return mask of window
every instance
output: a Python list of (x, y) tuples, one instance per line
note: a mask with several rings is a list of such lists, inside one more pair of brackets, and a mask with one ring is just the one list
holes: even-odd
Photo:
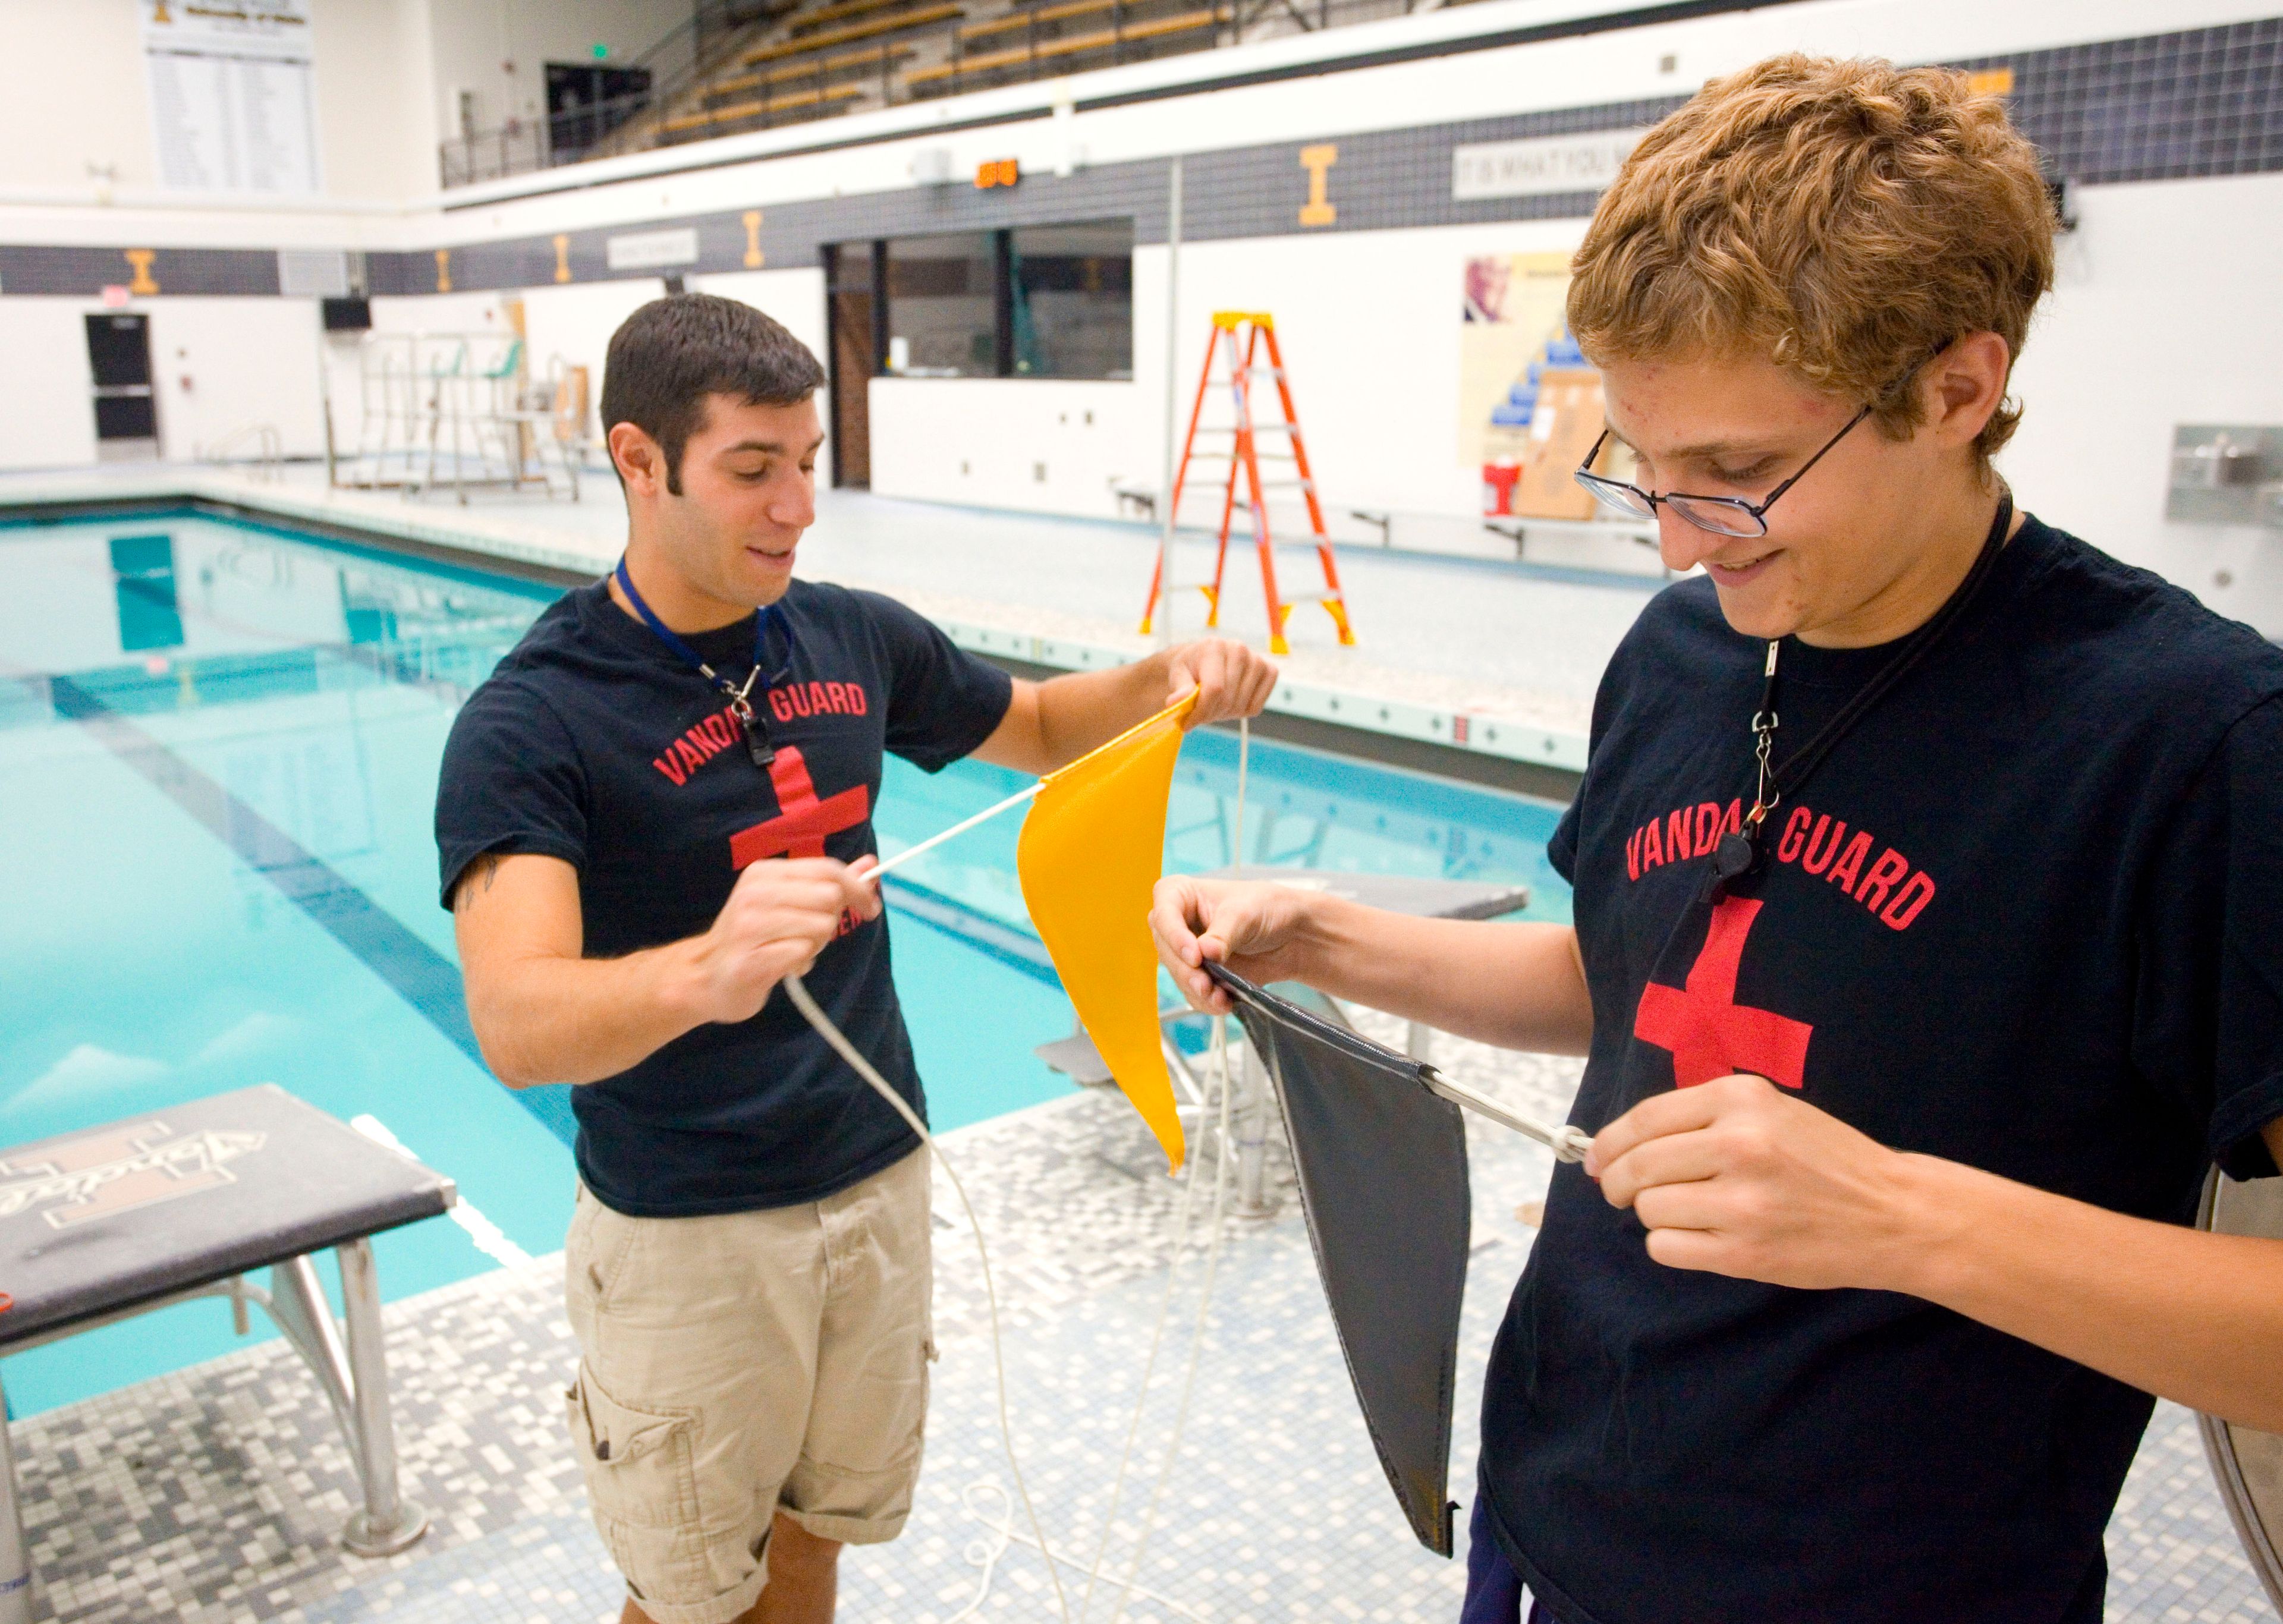
[[(887, 313), (877, 365), (886, 374), (916, 377), (1009, 377), (1127, 380), (1132, 373), (1132, 221), (1118, 220), (890, 239), (883, 244)], [(836, 262), (856, 263), (869, 245), (839, 245)]]
[(976, 232), (895, 239), (887, 244), (888, 334), (887, 371), (910, 377), (990, 377), (1001, 375), (998, 311), (999, 233)]
[(1126, 379), (1132, 377), (1132, 221), (1113, 221), (1072, 225), (1015, 229), (1008, 234), (1014, 375), (1070, 378)]

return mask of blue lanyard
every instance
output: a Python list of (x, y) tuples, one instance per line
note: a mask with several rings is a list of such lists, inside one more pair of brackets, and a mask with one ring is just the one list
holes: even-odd
[[(737, 717), (751, 757), (757, 766), (767, 768), (775, 757), (764, 723), (760, 719), (751, 701), (751, 693), (765, 665), (767, 636), (774, 605), (763, 605), (757, 613), (753, 665), (743, 685), (731, 682), (704, 661), (689, 643), (663, 623), (635, 587), (623, 556), (614, 570), (615, 579), (641, 618), (674, 653), (716, 687), (729, 701), (729, 710)], [(789, 666), (792, 632), (787, 621)]]

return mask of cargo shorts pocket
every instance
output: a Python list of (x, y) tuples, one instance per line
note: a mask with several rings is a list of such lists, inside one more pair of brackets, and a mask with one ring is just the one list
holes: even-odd
[(565, 1394), (570, 1430), (598, 1520), (695, 1535), (698, 1519), (692, 1443), (696, 1418), (687, 1410), (646, 1410), (619, 1402), (596, 1383), (583, 1360), (576, 1380)]
[(611, 1209), (580, 1185), (565, 1243), (566, 1287), (575, 1315), (582, 1307), (588, 1313), (600, 1313), (610, 1305), (628, 1273), (630, 1260), (651, 1220), (629, 1218)]

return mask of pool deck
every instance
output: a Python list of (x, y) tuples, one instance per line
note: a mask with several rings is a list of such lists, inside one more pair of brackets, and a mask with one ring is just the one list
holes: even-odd
[[(435, 1513), (429, 1535), (397, 1558), (361, 1560), (337, 1546), (355, 1479), (316, 1383), (277, 1340), (13, 1426), (42, 1617), (87, 1624), (401, 1619), (428, 1624), (542, 1624), (616, 1620), (622, 1590), (588, 1515), (558, 1396), (574, 1368), (557, 1255), (482, 1275), (388, 1308), (393, 1398), (406, 1491)], [(1352, 1619), (1450, 1623), (1464, 1566), (1420, 1550), (1399, 1518), (1356, 1411), (1282, 1158), (1271, 1157), (1276, 1216), (1227, 1220), (1188, 1423), (1128, 1615), (1238, 1624)], [(1106, 1573), (1122, 1576), (1178, 1403), (1204, 1268), (1204, 1207), (1216, 1159), (1204, 1154), (1193, 1239), (1172, 1255), (1178, 1185), (1123, 1101), (1087, 1092), (945, 1136), (978, 1203), (1001, 1301), (1017, 1446), (1051, 1543), (1082, 1567), (1094, 1560), (1149, 1335), (1170, 1285), (1177, 1294)], [(1342, 555), (1365, 644), (1341, 651), (1301, 619), (1286, 686), (1316, 705), (1333, 698), (1503, 720), (1579, 752), (1593, 680), (1647, 592), (1474, 562)], [(892, 589), (970, 641), (1021, 638), (1040, 664), (1129, 657), (1147, 646), (1125, 619), (1144, 581), (1150, 542), (1144, 532), (832, 496), (806, 561), (813, 573)], [(938, 1345), (927, 1466), (907, 1535), (846, 1556), (843, 1617), (946, 1624), (973, 1599), (1010, 1484), (999, 1440), (979, 1271), (965, 1219), (937, 1176)], [(606, 564), (618, 543), (616, 494), (604, 484), (580, 507), (404, 501), (205, 471), (0, 478), (0, 505), (182, 495), (585, 571)], [(2161, 1404), (2109, 1528), (2111, 1620), (2246, 1623), (2272, 1617), (2214, 1490), (2190, 1412)], [(1490, 1338), (1531, 1247), (1550, 1159), (1507, 1131), (1469, 1122), (1475, 1239), (1462, 1325), (1452, 1492), (1470, 1501), (1477, 1409)], [(1436, 1061), (1453, 1076), (1540, 1116), (1565, 1114), (1578, 1066), (1438, 1038)], [(1018, 1542), (998, 1557), (983, 1620), (1057, 1617), (1040, 1554)], [(1399, 1042), (1394, 1022), (1357, 1011), (1372, 1035)], [(1092, 1616), (1116, 1605), (1105, 1579)]]
[[(1663, 579), (1500, 559), (1342, 546), (1337, 561), (1359, 641), (1339, 647), (1329, 618), (1304, 602), (1287, 622), (1292, 647), (1272, 710), (1283, 715), (1573, 774), (1583, 770), (1593, 689), (1609, 657)], [(1090, 669), (1129, 661), (1155, 646), (1137, 627), (1158, 538), (1146, 526), (947, 507), (826, 489), (799, 566), (803, 576), (891, 592), (943, 625), (959, 643), (989, 654), (1059, 669)], [(475, 493), (465, 508), (450, 498), (328, 489), (317, 468), (291, 465), (267, 481), (234, 470), (150, 464), (54, 473), (0, 475), (0, 508), (176, 498), (225, 504), (281, 521), (344, 528), (553, 571), (600, 573), (624, 547), (625, 510), (608, 477), (587, 481), (580, 502)], [(1246, 554), (1231, 555), (1221, 632), (1266, 648), (1266, 623), (1256, 563)], [(1212, 539), (1184, 531), (1178, 544), (1177, 580), (1200, 579), (1211, 572)], [(1174, 601), (1175, 628), (1184, 637), (1203, 633), (1204, 598), (1184, 591)], [(1287, 591), (1308, 556), (1303, 550), (1279, 560)]]
[[(575, 1364), (557, 1254), (391, 1306), (386, 1315), (405, 1489), (435, 1513), (432, 1532), (407, 1553), (374, 1561), (347, 1556), (334, 1541), (355, 1485), (339, 1436), (312, 1380), (277, 1341), (19, 1424), (13, 1431), (45, 1617), (87, 1624), (337, 1624), (377, 1618), (425, 1624), (608, 1624), (623, 1594), (585, 1509), (558, 1396)], [(1228, 1217), (1185, 1436), (1140, 1573), (1131, 1617), (1242, 1624), (1346, 1619), (1447, 1624), (1455, 1618), (1465, 1570), (1414, 1545), (1386, 1488), (1355, 1409), (1281, 1157), (1271, 1162), (1282, 1210), (1267, 1222)], [(1189, 1246), (1170, 1256), (1179, 1190), (1123, 1102), (1089, 1092), (945, 1136), (980, 1209), (1001, 1298), (1017, 1447), (1050, 1542), (1083, 1569), (1094, 1558), (1151, 1329), (1172, 1274), (1177, 1295), (1106, 1574), (1122, 1578), (1169, 1434), (1196, 1314), (1214, 1158), (1196, 1159), (1204, 1178)], [(976, 1553), (1008, 1514), (979, 1274), (961, 1209), (937, 1175), (938, 1344), (926, 1469), (905, 1537), (847, 1553), (843, 1568), (844, 1618), (945, 1624), (976, 1595)], [(2109, 1620), (2246, 1624), (2271, 1617), (2213, 1489), (2190, 1412), (2161, 1404), (2109, 1527)], [(1529, 1219), (1552, 1171), (1547, 1153), (1502, 1130), (1469, 1123), (1475, 1237), (1461, 1335), (1452, 1492), (1470, 1501), (1476, 1414), (1489, 1340), (1535, 1236)], [(1576, 1082), (1576, 1065), (1438, 1038), (1438, 1062), (1461, 1079), (1533, 1113), (1560, 1112)], [(1000, 1557), (983, 1620), (1055, 1620), (1044, 1563), (1019, 1542)], [(1394, 1040), (1394, 1022), (1359, 1012), (1366, 1029)], [(1115, 1605), (1105, 1581), (1093, 1616)]]

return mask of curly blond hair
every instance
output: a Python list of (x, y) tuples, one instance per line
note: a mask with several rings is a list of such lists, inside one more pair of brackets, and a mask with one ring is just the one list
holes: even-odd
[[(1893, 386), (1948, 340), (1976, 330), (1998, 332), (2018, 360), (2032, 310), (2053, 282), (2055, 216), (2035, 147), (2012, 126), (1997, 97), (1975, 94), (1963, 73), (1790, 53), (1714, 82), (1646, 135), (1601, 201), (1573, 262), (1567, 312), (1574, 338), (1598, 361), (1699, 355), (1767, 358), (1813, 387), (1875, 408), (1874, 419), (1890, 438), (1905, 438), (1924, 417), (1916, 392)], [(1975, 448), (1983, 466), (2019, 424), (2020, 407), (2008, 397), (1978, 435)]]

